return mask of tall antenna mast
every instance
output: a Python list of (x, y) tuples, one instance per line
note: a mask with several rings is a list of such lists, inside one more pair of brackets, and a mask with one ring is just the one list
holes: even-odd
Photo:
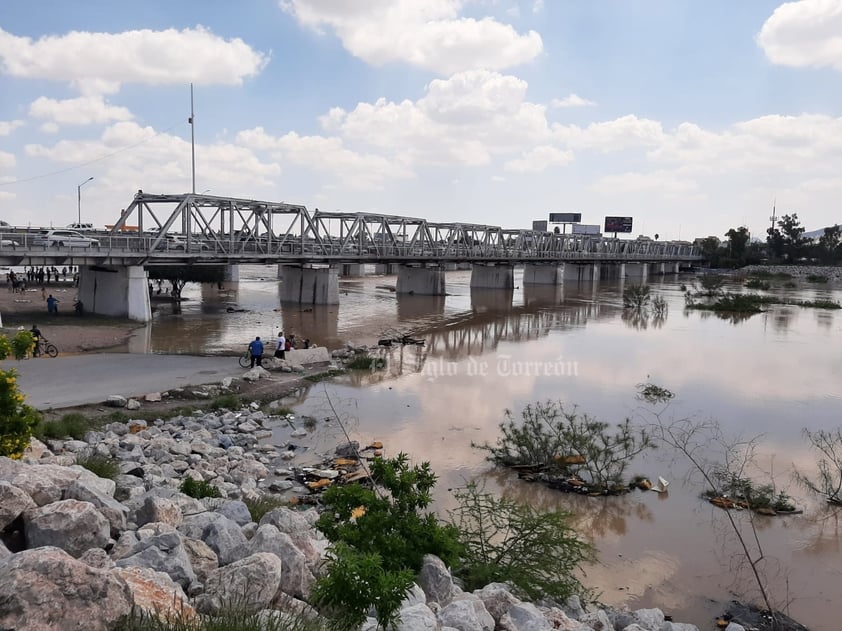
[(770, 216), (771, 226), (771, 230), (774, 231), (776, 222), (776, 198), (774, 198), (773, 201), (773, 212), (771, 218)]
[(191, 81), (190, 88), (190, 92), (191, 112), (188, 121), (191, 126), (191, 153), (192, 175), (192, 193), (195, 194), (196, 190), (195, 163), (195, 145), (194, 122), (193, 85)]

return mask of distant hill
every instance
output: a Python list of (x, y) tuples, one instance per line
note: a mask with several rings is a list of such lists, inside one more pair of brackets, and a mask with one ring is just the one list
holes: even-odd
[(803, 233), (802, 237), (810, 239), (817, 239), (824, 235), (825, 227), (820, 229)]

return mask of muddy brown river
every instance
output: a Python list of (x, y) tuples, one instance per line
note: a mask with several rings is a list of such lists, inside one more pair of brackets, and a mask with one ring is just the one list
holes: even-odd
[[(842, 537), (839, 510), (833, 511), (794, 482), (794, 471), (814, 473), (817, 459), (802, 435), (802, 430), (836, 430), (842, 421), (842, 312), (773, 305), (765, 312), (737, 322), (685, 309), (681, 286), (692, 278), (671, 276), (649, 279), (654, 291), (665, 298), (670, 306), (665, 318), (631, 316), (622, 307), (622, 283), (615, 281), (532, 290), (522, 287), (517, 271), (514, 292), (470, 292), (470, 272), (447, 273), (447, 297), (395, 296), (393, 276), (341, 280), (338, 306), (280, 306), (274, 267), (241, 267), (241, 282), (227, 288), (188, 286), (180, 309), (156, 300), (154, 321), (132, 341), (132, 350), (168, 353), (237, 353), (256, 335), (272, 339), (279, 328), (331, 348), (409, 333), (425, 339), (425, 346), (392, 347), (387, 370), (341, 377), (336, 383), (314, 385), (295, 401), (297, 413), (327, 418), (332, 403), (358, 441), (382, 440), (391, 455), (404, 450), (416, 461), (429, 460), (440, 477), (436, 507), (443, 513), (454, 504), (448, 489), (481, 478), (489, 489), (541, 507), (572, 510), (578, 530), (598, 546), (599, 562), (588, 569), (585, 579), (607, 603), (660, 607), (678, 619), (707, 629), (728, 599), (757, 597), (724, 514), (698, 497), (703, 488), (680, 456), (663, 446), (636, 459), (628, 473), (670, 480), (668, 493), (639, 492), (608, 499), (571, 496), (518, 480), (514, 474), (494, 469), (471, 444), (496, 440), (504, 409), (518, 410), (532, 401), (555, 399), (607, 422), (652, 422), (651, 408), (635, 399), (636, 385), (651, 380), (678, 395), (663, 417), (716, 420), (728, 436), (759, 437), (752, 475), (791, 495), (804, 515), (756, 518), (757, 533), (765, 554), (764, 570), (775, 605), (815, 631), (833, 631), (839, 628), (837, 608), (842, 594)], [(802, 284), (791, 290), (778, 283), (771, 291), (798, 300), (825, 298), (842, 301), (840, 288)]]

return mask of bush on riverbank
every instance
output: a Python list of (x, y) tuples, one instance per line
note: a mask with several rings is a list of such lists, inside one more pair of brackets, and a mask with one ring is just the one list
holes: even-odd
[(545, 480), (552, 485), (559, 478), (573, 480), (572, 485), (597, 494), (626, 492), (629, 488), (623, 477), (631, 459), (653, 445), (645, 429), (633, 427), (628, 419), (610, 431), (611, 426), (576, 410), (566, 411), (561, 402), (546, 401), (528, 405), (522, 410), (520, 419), (516, 420), (509, 409), (505, 411), (506, 420), (499, 425), (501, 436), (495, 445), (471, 443), (474, 447), (488, 452), (488, 460), (500, 466), (529, 469), (540, 472)]
[(440, 523), (433, 513), (424, 512), (432, 500), (431, 492), (438, 478), (427, 463), (411, 466), (407, 455), (402, 453), (392, 459), (375, 458), (371, 465), (371, 475), (376, 485), (374, 489), (355, 484), (331, 487), (321, 497), (325, 508), (316, 525), (333, 544), (330, 553), (331, 562), (325, 575), (318, 579), (314, 591), (314, 601), (329, 613), (338, 628), (355, 628), (364, 622), (370, 607), (376, 607), (378, 621), (384, 628), (394, 623), (401, 602), (410, 588), (426, 554), (435, 554), (448, 565), (457, 563), (461, 550), (456, 527)]
[(197, 480), (189, 477), (184, 479), (178, 490), (194, 499), (211, 498), (219, 498), (222, 496), (220, 490), (216, 487), (204, 480)]
[(219, 612), (213, 615), (186, 615), (163, 617), (156, 613), (137, 608), (133, 610), (129, 617), (120, 623), (119, 631), (253, 631), (257, 630), (264, 631), (325, 631), (325, 627), (320, 621), (310, 619), (300, 614), (279, 611), (270, 616), (241, 605), (234, 604), (225, 607)]
[(91, 450), (87, 450), (77, 455), (75, 463), (90, 471), (99, 477), (114, 480), (120, 473), (119, 461), (113, 457), (104, 455)]
[(463, 580), (465, 589), (470, 592), (491, 583), (509, 583), (530, 599), (552, 598), (562, 602), (572, 595), (583, 595), (588, 592), (576, 577), (576, 572), (583, 563), (595, 560), (594, 547), (580, 539), (570, 524), (571, 514), (561, 511), (542, 512), (530, 506), (484, 492), (475, 484), (470, 484), (464, 488), (456, 490), (454, 494), (460, 506), (449, 514), (458, 531), (464, 546), (460, 562), (453, 573)]
[[(34, 430), (41, 418), (37, 411), (24, 403), (25, 398), (18, 388), (16, 370), (0, 370), (0, 455), (12, 458), (20, 458), (30, 442)], [(10, 339), (5, 336), (0, 336), (0, 361), (11, 356), (19, 360), (24, 358), (34, 349), (35, 339), (29, 331), (20, 331)]]
[(698, 302), (690, 295), (686, 296), (686, 308), (690, 309), (711, 311), (721, 313), (753, 314), (763, 312), (762, 305), (777, 304), (795, 306), (806, 308), (835, 309), (841, 309), (842, 305), (833, 301), (825, 299), (810, 301), (789, 300), (773, 296), (754, 294), (741, 294), (726, 292), (712, 302)]

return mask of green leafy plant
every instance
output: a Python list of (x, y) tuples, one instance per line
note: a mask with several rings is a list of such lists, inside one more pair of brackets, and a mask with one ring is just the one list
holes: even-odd
[(345, 369), (329, 369), (329, 370), (305, 376), (304, 380), (314, 383), (317, 383), (346, 373)]
[(221, 493), (218, 488), (203, 480), (197, 480), (189, 477), (184, 479), (180, 487), (180, 491), (185, 494), (196, 499), (209, 498), (217, 498), (221, 497)]
[(820, 284), (827, 283), (830, 279), (824, 275), (814, 274), (810, 274), (805, 277), (808, 282)]
[[(25, 404), (25, 397), (18, 387), (16, 370), (0, 370), (0, 455), (16, 459), (20, 458), (30, 443), (33, 432), (41, 419), (40, 414), (30, 406)], [(24, 358), (34, 348), (35, 340), (29, 331), (20, 331), (10, 339), (5, 336), (0, 336), (0, 359), (5, 359), (11, 356), (19, 360)]]
[(769, 290), (771, 286), (769, 282), (756, 278), (751, 278), (745, 282), (744, 286), (749, 289)]
[(718, 274), (706, 274), (699, 277), (699, 282), (701, 286), (703, 295), (710, 296), (715, 296), (721, 291), (726, 281), (726, 277)]
[(243, 404), (243, 402), (240, 396), (236, 394), (226, 394), (216, 397), (210, 406), (211, 409), (216, 410), (222, 409), (233, 410), (237, 410), (241, 408)]
[(39, 437), (47, 439), (51, 439), (62, 440), (70, 438), (78, 440), (82, 440), (87, 432), (98, 426), (98, 423), (78, 412), (64, 414), (59, 420), (44, 422), (37, 428), (36, 432)]
[(259, 523), (263, 516), (267, 513), (277, 508), (288, 505), (288, 502), (279, 497), (264, 494), (256, 498), (244, 498), (243, 501), (246, 505), (254, 522)]
[(113, 457), (97, 453), (91, 450), (88, 450), (81, 453), (76, 456), (76, 463), (101, 478), (114, 479), (120, 474), (120, 470), (119, 461)]
[(528, 405), (522, 410), (520, 420), (516, 420), (509, 410), (505, 411), (506, 420), (499, 425), (501, 435), (496, 444), (472, 445), (489, 452), (488, 460), (503, 466), (539, 466), (553, 473), (573, 475), (586, 482), (593, 492), (603, 492), (627, 487), (622, 478), (633, 457), (653, 446), (645, 429), (632, 427), (629, 418), (611, 430), (611, 426), (588, 415), (579, 413), (575, 407), (572, 411), (565, 410), (561, 402), (546, 401)]
[(383, 370), (386, 366), (386, 359), (379, 357), (374, 357), (366, 354), (356, 356), (345, 365), (346, 369), (361, 370)]
[(804, 486), (811, 491), (826, 498), (827, 502), (834, 505), (842, 506), (842, 429), (837, 428), (833, 431), (822, 430), (812, 431), (805, 429), (803, 433), (818, 456), (817, 461), (818, 477), (811, 477), (801, 472), (796, 472), (796, 479)]
[[(460, 549), (457, 532), (454, 526), (440, 523), (433, 513), (424, 512), (431, 501), (431, 492), (437, 480), (428, 463), (411, 466), (407, 455), (402, 453), (392, 459), (375, 458), (371, 465), (371, 477), (375, 487), (370, 488), (357, 484), (330, 487), (321, 497), (325, 508), (316, 525), (332, 543), (332, 561), (316, 587), (316, 602), (330, 613), (336, 625), (351, 621), (350, 627), (371, 607), (376, 607), (378, 621), (385, 627), (393, 622), (401, 600), (410, 587), (415, 573), (420, 570), (424, 554), (434, 554), (451, 566), (458, 560)], [(356, 575), (366, 578), (364, 585), (351, 589), (345, 588)]]
[(472, 483), (453, 492), (460, 506), (449, 514), (459, 532), (464, 551), (454, 573), (464, 581), (465, 590), (472, 591), (493, 582), (510, 582), (529, 599), (550, 598), (563, 600), (574, 594), (585, 595), (587, 591), (577, 578), (577, 572), (583, 563), (595, 560), (594, 548), (579, 538), (569, 523), (572, 514), (561, 511), (543, 512), (508, 499), (495, 497)]
[(378, 623), (382, 629), (391, 628), (396, 624), (400, 605), (413, 583), (415, 572), (410, 568), (386, 570), (388, 551), (382, 555), (375, 552), (364, 552), (343, 543), (336, 543), (328, 552), (329, 569), (326, 575), (318, 580), (312, 592), (312, 598), (330, 619), (332, 629), (347, 631), (358, 628), (366, 619), (370, 608), (375, 607)]
[(307, 615), (303, 612), (277, 611), (268, 616), (261, 612), (257, 612), (246, 604), (236, 603), (224, 606), (219, 612), (212, 615), (197, 615), (192, 612), (188, 613), (184, 611), (167, 614), (136, 608), (116, 627), (122, 631), (303, 631), (324, 631), (325, 625), (319, 620)]
[(651, 290), (649, 285), (630, 285), (626, 287), (623, 292), (623, 303), (625, 308), (643, 309), (649, 304), (651, 297)]

